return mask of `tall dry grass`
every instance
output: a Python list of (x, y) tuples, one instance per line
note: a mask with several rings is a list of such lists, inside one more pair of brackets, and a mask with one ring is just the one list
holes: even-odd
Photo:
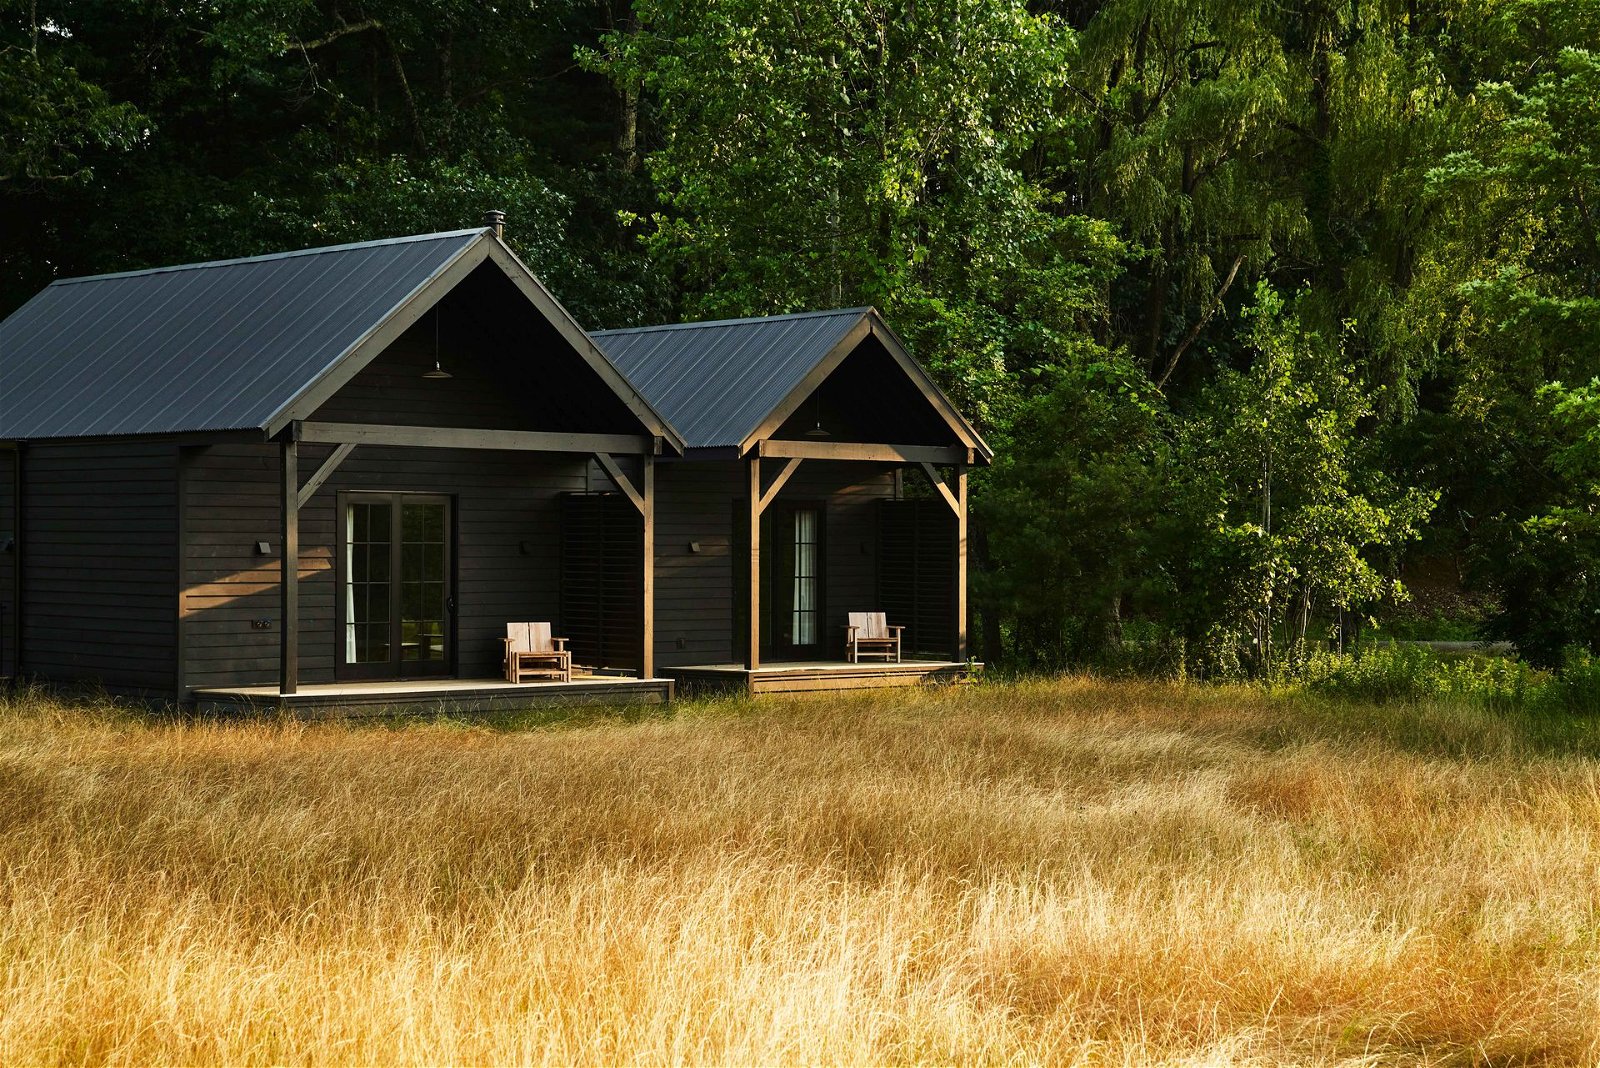
[(1527, 741), (1517, 725), (1464, 709), (1342, 710), (1240, 691), (1069, 681), (810, 700), (681, 705), (676, 716), (516, 730), (449, 724), (172, 724), (28, 697), (0, 709), (0, 1062), (507, 1062), (1592, 1063), (1600, 1051), (1600, 788), (1592, 758)]

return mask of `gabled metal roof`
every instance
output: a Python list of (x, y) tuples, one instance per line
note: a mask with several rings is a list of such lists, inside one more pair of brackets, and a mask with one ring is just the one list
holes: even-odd
[(682, 451), (681, 438), (615, 368), (564, 308), (490, 230), (472, 229), (56, 281), (0, 324), (0, 441), (258, 430), (271, 435), (306, 412), (478, 265), (492, 261), (642, 422), (642, 427)]
[(988, 447), (910, 355), (872, 307), (837, 310), (593, 332), (601, 348), (652, 405), (680, 431), (689, 448), (749, 448), (757, 431), (785, 414), (868, 333), (876, 335), (928, 397), (958, 437), (990, 458)]
[(482, 236), (483, 230), (465, 230), (269, 255), (56, 281), (0, 324), (0, 440), (264, 429), (274, 415)]
[(853, 309), (593, 332), (603, 351), (658, 410), (681, 432), (690, 448), (737, 447), (842, 340), (870, 309)]

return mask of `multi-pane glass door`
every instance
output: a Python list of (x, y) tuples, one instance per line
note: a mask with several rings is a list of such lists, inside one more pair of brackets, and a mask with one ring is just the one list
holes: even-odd
[(792, 552), (792, 584), (790, 632), (792, 646), (797, 649), (811, 649), (819, 645), (820, 620), (819, 571), (820, 526), (818, 509), (800, 508), (793, 511)]
[(824, 654), (825, 587), (824, 568), (825, 523), (823, 510), (816, 502), (776, 502), (762, 517), (761, 594), (761, 631), (763, 655), (781, 659), (818, 659)]
[(408, 677), (449, 673), (451, 662), (451, 521), (448, 497), (399, 493), (352, 493), (341, 496), (340, 675), (351, 678)]

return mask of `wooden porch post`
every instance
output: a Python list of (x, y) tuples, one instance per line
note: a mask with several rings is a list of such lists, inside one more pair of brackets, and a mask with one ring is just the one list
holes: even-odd
[(968, 595), (967, 590), (968, 568), (968, 477), (967, 466), (957, 464), (955, 473), (957, 506), (955, 510), (957, 523), (955, 565), (955, 632), (956, 638), (953, 659), (960, 664), (968, 660)]
[(298, 521), (299, 500), (297, 427), (291, 426), (290, 432), (280, 445), (281, 489), (281, 507), (280, 644), (280, 693), (284, 695), (296, 694), (298, 685), (298, 632), (299, 628), (298, 559), (299, 552)]
[(24, 466), (25, 444), (17, 441), (12, 448), (13, 476), (12, 587), (12, 631), (10, 638), (12, 647), (11, 674), (11, 686), (19, 686), (23, 675), (24, 577), (25, 546), (24, 483)]
[(748, 489), (748, 528), (749, 554), (747, 651), (745, 666), (748, 671), (756, 671), (760, 662), (760, 575), (761, 489), (761, 462), (758, 452), (752, 452), (747, 461)]
[(654, 616), (655, 462), (654, 454), (645, 454), (642, 458), (642, 568), (642, 595), (640, 679), (654, 678), (654, 647), (655, 635)]

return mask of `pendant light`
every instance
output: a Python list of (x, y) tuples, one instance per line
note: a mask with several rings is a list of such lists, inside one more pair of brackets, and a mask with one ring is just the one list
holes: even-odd
[(820, 419), (820, 388), (814, 395), (816, 402), (814, 407), (815, 417), (815, 426), (804, 432), (804, 436), (815, 439), (830, 437), (829, 432), (822, 427)]
[(435, 329), (434, 344), (434, 365), (431, 369), (424, 372), (421, 377), (430, 380), (441, 380), (453, 378), (451, 374), (443, 369), (440, 360), (439, 329), (439, 308), (436, 304), (433, 310), (433, 316)]

